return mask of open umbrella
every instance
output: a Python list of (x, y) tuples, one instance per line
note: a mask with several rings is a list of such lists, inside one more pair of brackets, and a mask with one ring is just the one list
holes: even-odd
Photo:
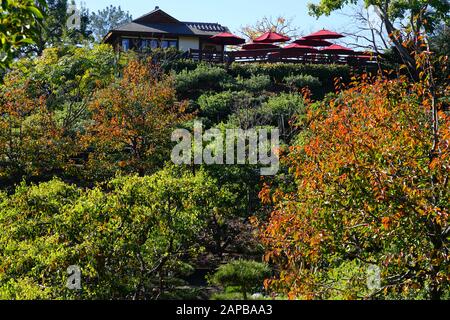
[(246, 40), (235, 35), (230, 33), (224, 32), (225, 33), (220, 33), (216, 35), (211, 37), (209, 40), (214, 43), (222, 45), (237, 45), (244, 44)]
[(300, 45), (315, 47), (327, 47), (333, 45), (333, 43), (324, 40), (318, 39), (310, 39), (302, 38), (293, 42)]
[(351, 54), (355, 54), (355, 51), (351, 49), (335, 44), (333, 45), (328, 47), (321, 50), (322, 53), (335, 54), (346, 54), (350, 55)]
[(275, 32), (268, 32), (253, 40), (253, 42), (258, 43), (279, 43), (286, 42), (291, 40), (291, 38), (284, 36)]
[(293, 44), (288, 45), (283, 48), (283, 51), (293, 51), (307, 53), (316, 53), (320, 51), (315, 48), (310, 46), (300, 45), (296, 43), (291, 43)]
[(345, 36), (341, 34), (331, 31), (323, 29), (324, 30), (319, 31), (308, 36), (303, 37), (306, 39), (322, 39), (320, 40), (327, 39), (335, 39), (344, 38)]
[(244, 50), (255, 50), (272, 49), (279, 49), (279, 46), (274, 45), (269, 43), (249, 43), (242, 46), (243, 51)]

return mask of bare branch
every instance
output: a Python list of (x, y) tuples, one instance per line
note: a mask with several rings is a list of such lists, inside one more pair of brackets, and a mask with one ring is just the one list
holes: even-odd
[(265, 33), (270, 31), (279, 33), (286, 36), (293, 38), (298, 38), (300, 33), (298, 27), (294, 25), (294, 18), (288, 18), (281, 16), (275, 18), (271, 17), (264, 17), (253, 25), (242, 26), (238, 32), (245, 37), (250, 40), (256, 38)]

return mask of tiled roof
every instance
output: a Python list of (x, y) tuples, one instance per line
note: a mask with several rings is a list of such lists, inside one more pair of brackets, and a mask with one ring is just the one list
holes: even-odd
[(171, 34), (188, 35), (208, 35), (212, 36), (219, 33), (228, 31), (228, 28), (216, 23), (197, 23), (185, 22), (166, 24), (157, 23), (148, 24), (144, 24), (132, 22), (111, 30), (114, 32), (130, 32), (153, 33)]
[(191, 22), (182, 22), (187, 25), (191, 28), (207, 32), (217, 32), (222, 33), (220, 32), (225, 32), (229, 29), (217, 23), (211, 23)]

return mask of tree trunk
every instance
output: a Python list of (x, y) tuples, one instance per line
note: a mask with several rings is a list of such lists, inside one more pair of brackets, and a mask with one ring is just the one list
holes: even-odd
[(385, 26), (388, 33), (390, 39), (393, 43), (395, 47), (398, 51), (401, 57), (403, 62), (407, 68), (411, 79), (415, 82), (419, 80), (419, 73), (416, 66), (416, 62), (412, 55), (412, 52), (406, 48), (403, 44), (401, 39), (397, 36), (398, 31), (390, 20), (388, 14), (386, 10), (380, 7), (375, 7), (377, 13), (382, 20)]

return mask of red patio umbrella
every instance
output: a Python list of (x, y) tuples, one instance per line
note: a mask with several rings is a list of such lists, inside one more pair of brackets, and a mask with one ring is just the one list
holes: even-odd
[(253, 40), (253, 42), (260, 43), (279, 43), (286, 42), (291, 40), (291, 38), (284, 36), (275, 32), (268, 32)]
[(224, 45), (237, 45), (244, 44), (246, 40), (235, 35), (230, 33), (224, 32), (225, 33), (220, 33), (216, 35), (211, 37), (209, 40), (214, 43)]
[(328, 47), (321, 50), (322, 53), (337, 54), (355, 54), (355, 51), (351, 49), (335, 44), (333, 45)]
[(290, 51), (295, 51), (307, 53), (316, 53), (320, 51), (315, 48), (310, 46), (300, 45), (296, 43), (291, 43), (293, 44), (288, 45), (283, 48), (283, 50)]
[(302, 38), (295, 41), (293, 42), (300, 45), (302, 45), (314, 47), (327, 47), (333, 45), (333, 43), (324, 40), (318, 39), (310, 39)]
[(242, 46), (243, 51), (244, 50), (255, 50), (272, 49), (279, 49), (279, 46), (274, 45), (269, 43), (249, 43)]
[(327, 39), (335, 39), (344, 38), (345, 36), (341, 34), (331, 31), (323, 29), (324, 30), (319, 31), (308, 36), (303, 37), (306, 39), (322, 39), (320, 40)]

